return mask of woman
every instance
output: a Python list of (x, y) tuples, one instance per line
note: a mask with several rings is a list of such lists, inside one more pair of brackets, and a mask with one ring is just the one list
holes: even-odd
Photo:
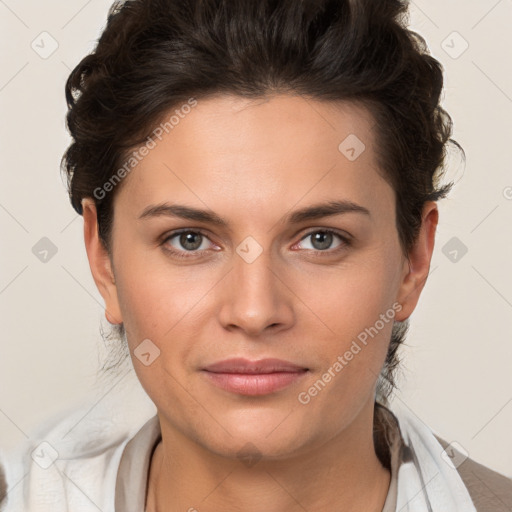
[[(421, 38), (405, 27), (406, 4), (397, 0), (277, 1), (265, 0), (133, 0), (115, 4), (97, 47), (72, 72), (67, 83), (68, 127), (74, 140), (63, 158), (72, 205), (84, 218), (84, 236), (91, 272), (105, 303), (105, 314), (129, 352), (139, 381), (158, 411), (135, 435), (116, 440), (103, 425), (89, 421), (89, 437), (79, 445), (48, 443), (32, 447), (25, 463), (27, 478), (9, 494), (7, 503), (22, 510), (211, 511), (442, 511), (507, 510), (512, 500), (511, 481), (475, 463), (438, 438), (405, 408), (388, 406), (399, 347), (428, 275), (438, 220), (437, 203), (452, 187), (440, 182), (446, 148), (451, 136), (451, 120), (439, 103), (443, 82), (441, 65), (429, 55)], [(54, 429), (66, 433), (65, 419)]]

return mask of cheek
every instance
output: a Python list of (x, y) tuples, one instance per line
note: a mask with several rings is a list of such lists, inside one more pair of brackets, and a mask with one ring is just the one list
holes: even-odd
[[(355, 337), (363, 330), (372, 326), (380, 319), (382, 314), (387, 314), (387, 319), (394, 318), (395, 311), (393, 307), (398, 288), (398, 266), (387, 262), (394, 260), (386, 258), (386, 253), (381, 253), (377, 256), (368, 258), (355, 264), (342, 267), (316, 281), (317, 285), (304, 287), (303, 292), (307, 303), (312, 305), (312, 309), (333, 331), (344, 339)], [(391, 329), (391, 322), (386, 322), (387, 326)], [(386, 330), (379, 321), (380, 329)]]
[[(394, 320), (401, 307), (395, 300), (398, 283), (398, 265), (393, 265), (392, 261), (398, 261), (393, 253), (383, 249), (375, 252), (357, 265), (340, 269), (325, 280), (317, 281), (318, 287), (309, 287), (307, 293), (313, 311), (327, 329), (322, 329), (323, 363), (321, 380), (329, 383), (330, 393), (337, 394), (337, 403), (346, 403), (352, 397), (369, 392), (378, 377), (386, 356)], [(311, 317), (310, 326), (315, 322), (320, 325), (317, 319)]]
[[(201, 271), (193, 266), (173, 266), (162, 257), (150, 257), (143, 255), (137, 259), (135, 254), (123, 260), (116, 275), (119, 302), (134, 368), (145, 390), (157, 402), (164, 392), (163, 382), (173, 384), (175, 378), (180, 382), (185, 382), (197, 358), (197, 352), (201, 345), (198, 341), (205, 339), (204, 329), (212, 323), (213, 307), (212, 297), (215, 293), (215, 285), (221, 281), (222, 275), (204, 267)], [(155, 347), (154, 352), (159, 355), (150, 366), (144, 366), (137, 357), (143, 342), (149, 339)], [(168, 393), (167, 400), (172, 395), (176, 399), (175, 393)]]
[(130, 254), (120, 258), (116, 266), (117, 291), (119, 302), (127, 332), (131, 331), (140, 336), (159, 339), (191, 311), (200, 300), (208, 288), (208, 277), (203, 271), (201, 280), (195, 279), (191, 280), (192, 273), (189, 267), (173, 266), (157, 248), (150, 251), (131, 249)]
[[(325, 333), (316, 339), (322, 352), (321, 363), (309, 380), (300, 390), (297, 400), (312, 417), (321, 417), (326, 431), (335, 431), (355, 418), (363, 405), (373, 399), (374, 388), (386, 356), (396, 311), (393, 307), (393, 302), (384, 279), (377, 286), (368, 273), (358, 276), (352, 276), (339, 282), (340, 290), (333, 292), (334, 282), (327, 292), (318, 296), (323, 305), (318, 311), (318, 315), (329, 329), (319, 329)], [(316, 329), (311, 328), (309, 332), (313, 333)]]
[[(134, 369), (142, 386), (160, 410), (190, 407), (188, 396), (180, 391), (181, 387), (178, 383), (185, 383), (187, 376), (187, 365), (193, 345), (189, 340), (200, 339), (199, 330), (204, 322), (199, 318), (201, 299), (209, 289), (207, 279), (192, 281), (184, 278), (182, 270), (162, 266), (161, 262), (153, 261), (143, 257), (138, 259), (133, 255), (120, 264), (116, 273), (117, 291)], [(150, 353), (145, 365), (143, 357), (144, 353)]]

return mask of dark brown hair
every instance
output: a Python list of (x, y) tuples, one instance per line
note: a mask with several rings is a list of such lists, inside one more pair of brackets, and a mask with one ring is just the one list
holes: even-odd
[[(70, 74), (66, 85), (67, 125), (73, 139), (62, 160), (72, 205), (82, 215), (81, 200), (85, 197), (94, 198), (98, 212), (99, 234), (106, 248), (110, 251), (114, 199), (120, 185), (99, 199), (94, 192), (108, 182), (129, 156), (131, 150), (144, 142), (171, 109), (193, 98), (200, 99), (219, 93), (228, 93), (247, 98), (257, 98), (280, 93), (296, 94), (317, 100), (358, 102), (369, 109), (376, 121), (377, 149), (381, 171), (396, 193), (397, 230), (403, 250), (406, 255), (418, 235), (424, 202), (445, 197), (453, 183), (440, 185), (447, 144), (451, 139), (451, 119), (439, 104), (443, 83), (442, 66), (429, 53), (423, 38), (407, 29), (407, 2), (396, 0), (130, 0), (116, 3), (111, 9), (106, 26), (94, 51), (83, 59)], [(398, 346), (404, 341), (408, 326), (407, 321), (394, 324), (388, 355), (378, 385), (378, 397), (384, 402), (393, 388)], [(119, 334), (125, 334), (121, 323)]]

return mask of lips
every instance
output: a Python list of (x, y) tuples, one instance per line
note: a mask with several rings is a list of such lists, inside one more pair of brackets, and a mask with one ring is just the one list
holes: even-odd
[(264, 359), (257, 361), (252, 361), (241, 358), (236, 358), (218, 362), (208, 366), (203, 370), (215, 373), (227, 373), (250, 374), (267, 374), (279, 372), (294, 372), (292, 373), (307, 371), (307, 368), (302, 367), (287, 361), (276, 359)]
[(241, 358), (236, 358), (217, 362), (204, 368), (203, 373), (211, 383), (227, 391), (238, 394), (252, 396), (265, 395), (279, 391), (300, 380), (308, 372), (308, 368), (287, 361), (276, 359), (265, 359), (254, 361)]

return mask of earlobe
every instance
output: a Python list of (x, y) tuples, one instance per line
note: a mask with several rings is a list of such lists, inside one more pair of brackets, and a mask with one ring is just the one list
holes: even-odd
[(403, 321), (410, 317), (416, 306), (429, 274), (431, 260), (433, 252), (435, 240), (435, 235), (438, 222), (438, 210), (435, 202), (431, 201), (424, 204), (422, 215), (422, 223), (416, 240), (409, 252), (408, 257), (404, 262), (402, 278), (397, 301), (402, 305), (402, 309), (396, 316), (396, 321)]
[(118, 302), (117, 289), (110, 256), (99, 236), (98, 229), (96, 205), (91, 198), (84, 198), (82, 202), (84, 225), (84, 240), (89, 263), (92, 275), (96, 285), (105, 302), (106, 309), (105, 314), (107, 321), (112, 324), (120, 324), (122, 321), (122, 317)]

